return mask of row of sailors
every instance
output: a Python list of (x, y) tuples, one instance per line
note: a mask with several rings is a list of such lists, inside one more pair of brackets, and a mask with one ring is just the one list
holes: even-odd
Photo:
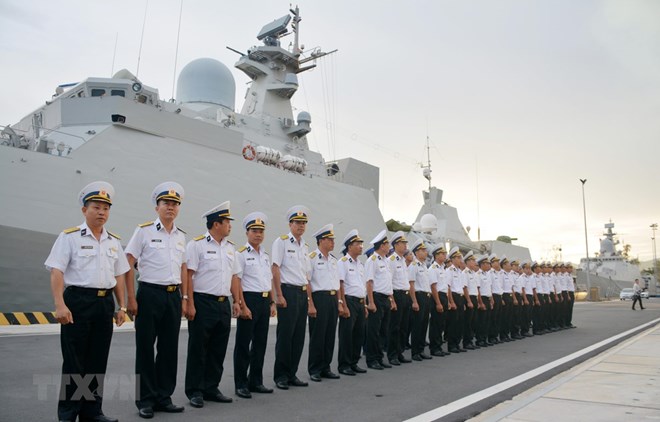
[[(550, 303), (559, 303), (558, 294), (572, 305), (570, 266), (559, 265), (542, 277), (540, 264), (521, 262), (521, 276), (516, 276), (516, 262), (494, 256), (477, 258), (469, 251), (464, 258), (456, 247), (448, 255), (441, 245), (430, 250), (434, 263), (427, 269), (428, 248), (420, 238), (410, 246), (414, 258), (408, 266), (404, 257), (409, 243), (400, 231), (390, 239), (394, 251), (389, 257), (390, 243), (384, 229), (371, 242), (375, 252), (362, 264), (363, 240), (355, 228), (342, 241), (344, 256), (337, 260), (332, 253), (336, 246), (331, 223), (314, 232), (317, 247), (312, 253), (304, 238), (310, 210), (297, 204), (285, 213), (291, 232), (274, 239), (270, 256), (262, 245), (268, 216), (253, 211), (242, 220), (247, 242), (237, 249), (229, 239), (232, 219), (229, 200), (203, 214), (207, 232), (185, 243), (185, 233), (174, 224), (185, 192), (176, 182), (163, 182), (151, 192), (158, 219), (138, 225), (124, 252), (117, 236), (105, 230), (115, 189), (107, 182), (94, 182), (83, 188), (79, 197), (85, 223), (61, 232), (47, 260), (58, 321), (62, 324), (63, 374), (103, 374), (107, 365), (114, 316), (119, 326), (127, 314), (135, 318), (136, 340), (137, 405), (139, 417), (152, 418), (157, 411), (176, 413), (185, 410), (170, 399), (176, 387), (178, 338), (182, 315), (187, 318), (189, 335), (184, 389), (192, 407), (203, 407), (205, 401), (232, 402), (219, 389), (233, 316), (238, 319), (233, 357), (236, 395), (249, 399), (253, 393), (269, 394), (274, 391), (264, 385), (263, 368), (270, 316), (277, 316), (274, 374), (275, 386), (282, 390), (309, 385), (297, 376), (309, 321), (308, 374), (314, 382), (341, 377), (331, 370), (336, 332), (339, 324), (338, 372), (349, 377), (367, 371), (358, 365), (364, 345), (367, 367), (378, 370), (410, 362), (403, 354), (410, 337), (414, 361), (432, 358), (425, 353), (427, 330), (431, 355), (443, 356), (443, 338), (449, 342), (448, 352), (459, 352), (479, 345), (472, 345), (473, 335), (489, 344), (491, 340), (526, 336), (533, 322), (534, 332), (570, 325), (569, 306), (549, 312)], [(117, 420), (103, 415), (100, 386), (80, 386), (63, 376), (62, 395), (58, 405), (59, 420)], [(488, 311), (506, 307), (522, 309), (510, 318), (485, 317)], [(79, 386), (95, 392), (92, 400), (75, 392)], [(484, 337), (484, 328), (489, 324), (499, 329)], [(133, 268), (137, 267), (139, 288), (135, 292)], [(119, 310), (114, 314), (115, 304), (111, 292), (115, 295)], [(474, 308), (484, 313), (478, 320)]]

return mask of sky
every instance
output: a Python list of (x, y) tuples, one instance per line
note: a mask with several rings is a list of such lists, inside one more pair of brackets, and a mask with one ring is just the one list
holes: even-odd
[[(350, 156), (380, 167), (380, 207), (384, 217), (412, 223), (422, 203), (421, 191), (429, 186), (419, 163), (427, 162), (426, 138), (430, 143), (433, 184), (444, 191), (444, 201), (458, 209), (459, 217), (475, 241), (479, 226), (482, 240), (504, 235), (517, 238), (516, 243), (530, 247), (533, 259), (560, 258), (576, 262), (586, 254), (581, 179), (586, 179), (587, 237), (591, 256), (598, 249), (604, 226), (611, 218), (622, 241), (632, 246), (631, 255), (644, 261), (652, 259), (651, 224), (660, 222), (660, 2), (652, 0), (582, 1), (567, 0), (359, 1), (302, 1), (298, 3), (301, 10), (300, 40), (308, 53), (317, 48), (339, 51), (318, 61), (318, 68), (300, 75), (300, 88), (293, 100), (295, 116), (302, 109), (312, 114), (312, 133), (308, 135), (309, 145), (329, 160)], [(93, 77), (106, 77), (125, 67), (138, 76), (145, 85), (159, 88), (161, 99), (172, 99), (174, 74), (195, 58), (212, 57), (231, 67), (237, 86), (237, 111), (242, 105), (248, 77), (233, 67), (238, 57), (225, 46), (242, 51), (260, 43), (255, 38), (262, 26), (288, 13), (290, 2), (275, 0), (150, 0), (91, 1), (87, 0), (1, 0), (0, 5), (0, 66), (4, 82), (0, 88), (0, 125), (15, 123), (52, 96), (57, 85)], [(181, 19), (178, 53), (176, 48), (179, 15)]]

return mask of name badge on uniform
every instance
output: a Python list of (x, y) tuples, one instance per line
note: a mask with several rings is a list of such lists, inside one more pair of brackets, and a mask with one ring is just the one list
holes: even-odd
[(94, 249), (94, 247), (90, 245), (83, 245), (82, 244), (81, 249)]
[(295, 250), (287, 250), (287, 252), (291, 253), (295, 253)]
[(208, 250), (207, 252), (206, 250), (207, 254), (216, 254), (216, 251), (212, 250)]
[(162, 239), (151, 239), (151, 242), (160, 243), (162, 242)]

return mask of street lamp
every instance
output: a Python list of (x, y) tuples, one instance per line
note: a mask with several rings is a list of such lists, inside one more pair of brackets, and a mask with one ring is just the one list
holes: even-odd
[(659, 224), (655, 223), (649, 226), (652, 230), (652, 236), (653, 246), (652, 250), (653, 254), (653, 263), (655, 282), (654, 288), (653, 290), (656, 295), (657, 293), (658, 281), (659, 281), (657, 261), (656, 250), (656, 230), (658, 229), (658, 225)]
[(587, 298), (591, 298), (591, 293), (590, 272), (590, 264), (588, 248), (587, 222), (586, 217), (586, 207), (584, 186), (588, 179), (579, 179), (582, 185), (583, 210), (584, 220), (585, 241), (586, 255), (586, 266), (587, 288)]

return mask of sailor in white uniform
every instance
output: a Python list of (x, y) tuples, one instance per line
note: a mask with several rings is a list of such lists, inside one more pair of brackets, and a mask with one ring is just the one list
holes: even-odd
[[(388, 257), (388, 265), (392, 274), (393, 296), (397, 309), (392, 311), (390, 320), (388, 345), (387, 350), (389, 364), (397, 366), (403, 363), (408, 363), (412, 361), (404, 357), (403, 353), (406, 345), (409, 334), (410, 315), (413, 308), (413, 301), (410, 294), (410, 279), (407, 265), (405, 255), (408, 243), (403, 232), (399, 231), (392, 236), (391, 243), (395, 251)], [(384, 363), (385, 368), (390, 365)]]
[(444, 276), (445, 267), (444, 263), (446, 259), (447, 253), (444, 245), (439, 244), (430, 249), (430, 253), (433, 258), (433, 262), (429, 268), (429, 276), (434, 304), (431, 308), (431, 314), (429, 328), (429, 335), (430, 351), (432, 356), (445, 356), (450, 354), (442, 350), (443, 338), (446, 326), (446, 316), (449, 310), (449, 301), (448, 303), (449, 288), (446, 280)]

